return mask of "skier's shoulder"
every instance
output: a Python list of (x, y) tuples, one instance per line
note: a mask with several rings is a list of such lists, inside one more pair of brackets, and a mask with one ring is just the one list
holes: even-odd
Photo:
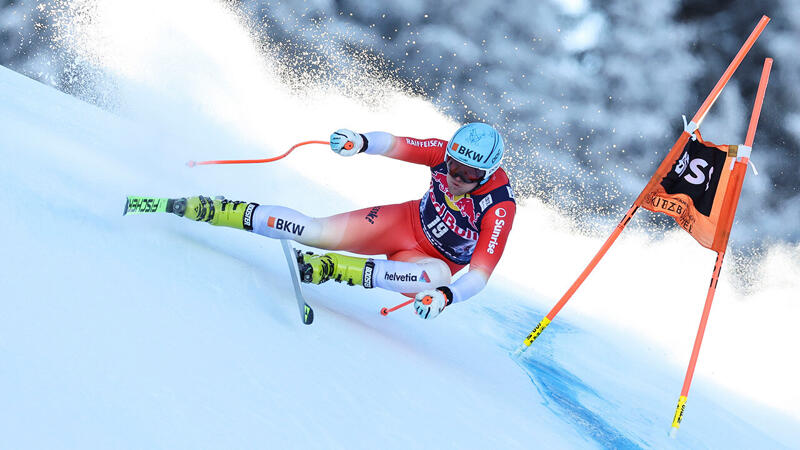
[(510, 182), (507, 175), (503, 169), (499, 168), (485, 184), (470, 194), (477, 209), (481, 211), (481, 223), (486, 216), (495, 215), (505, 217), (507, 213), (511, 212), (510, 220), (513, 220), (513, 214), (516, 209), (516, 204)]
[(491, 203), (497, 203), (508, 200), (509, 201), (515, 202), (513, 191), (511, 187), (510, 181), (502, 166), (494, 172), (489, 180), (479, 188), (472, 192), (472, 195), (476, 197), (492, 197)]

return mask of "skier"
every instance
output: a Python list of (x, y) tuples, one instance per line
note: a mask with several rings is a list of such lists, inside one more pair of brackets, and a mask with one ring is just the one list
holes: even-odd
[[(459, 128), (450, 141), (397, 137), (385, 132), (357, 133), (347, 129), (339, 129), (330, 136), (331, 150), (342, 156), (351, 156), (361, 153), (385, 156), (431, 167), (430, 190), (420, 199), (398, 204), (371, 207), (323, 218), (312, 218), (290, 208), (199, 196), (174, 200), (172, 213), (194, 220), (251, 231), (271, 238), (290, 239), (308, 246), (329, 250), (341, 250), (364, 255), (386, 254), (387, 260), (348, 256), (336, 253), (302, 254), (300, 264), (303, 281), (319, 284), (331, 279), (368, 288), (379, 287), (413, 297), (416, 312), (421, 318), (430, 319), (439, 315), (448, 305), (468, 299), (483, 289), (502, 254), (512, 225), (516, 206), (507, 175), (500, 165), (504, 151), (503, 140), (495, 128), (483, 123), (470, 123)], [(452, 283), (450, 277), (468, 264), (470, 270)]]

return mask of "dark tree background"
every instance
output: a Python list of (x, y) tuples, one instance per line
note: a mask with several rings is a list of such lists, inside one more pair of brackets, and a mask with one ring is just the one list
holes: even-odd
[[(226, 2), (248, 17), (266, 49), (284, 68), (288, 84), (302, 88), (303, 82), (327, 83), (349, 90), (341, 75), (348, 70), (364, 71), (429, 100), (458, 121), (485, 120), (504, 131), (510, 156), (506, 163), (518, 193), (554, 203), (584, 223), (597, 224), (598, 218), (614, 221), (627, 209), (682, 128), (681, 114), (692, 116), (763, 13), (774, 18), (702, 126), (705, 137), (720, 143), (742, 143), (764, 58), (773, 56), (775, 63), (752, 155), (761, 175), (748, 175), (734, 233), (742, 235), (734, 241), (753, 244), (772, 239), (800, 242), (800, 194), (797, 181), (800, 174), (800, 100), (796, 86), (800, 69), (797, 46), (800, 41), (800, 10), (792, 0), (719, 0), (715, 1), (641, 0), (510, 0), (505, 2), (461, 1), (300, 1), (245, 0)], [(91, 76), (53, 43), (53, 2), (0, 1), (0, 64), (79, 96)], [(673, 226), (661, 216), (647, 215), (651, 226)], [(364, 90), (353, 90), (352, 95), (365, 96)]]

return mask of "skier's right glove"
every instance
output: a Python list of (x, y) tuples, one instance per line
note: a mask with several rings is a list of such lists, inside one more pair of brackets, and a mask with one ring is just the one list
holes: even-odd
[(363, 134), (359, 134), (347, 129), (339, 129), (331, 134), (330, 139), (330, 145), (332, 150), (342, 156), (351, 156), (366, 150), (368, 142), (366, 138)]
[(451, 290), (448, 287), (445, 286), (435, 289), (423, 291), (416, 294), (414, 302), (414, 307), (417, 315), (423, 319), (432, 319), (438, 316), (446, 307), (452, 303), (453, 297)]

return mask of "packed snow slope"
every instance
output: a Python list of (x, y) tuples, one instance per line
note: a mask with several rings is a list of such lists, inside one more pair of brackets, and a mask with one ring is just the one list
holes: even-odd
[[(507, 355), (546, 311), (553, 297), (541, 293), (562, 284), (555, 268), (525, 272), (524, 258), (560, 259), (535, 250), (530, 228), (539, 220), (554, 221), (538, 231), (553, 241), (562, 240), (551, 213), (533, 203), (520, 215), (510, 253), (485, 291), (471, 301), (452, 307), (434, 321), (419, 320), (407, 308), (384, 318), (377, 310), (404, 300), (397, 294), (330, 284), (304, 289), (317, 317), (311, 327), (300, 324), (279, 243), (246, 232), (217, 228), (168, 215), (121, 216), (126, 194), (169, 196), (224, 193), (228, 198), (286, 204), (319, 216), (361, 206), (366, 202), (402, 200), (422, 194), (428, 169), (375, 158), (339, 158), (323, 148), (305, 150), (283, 164), (188, 169), (185, 160), (216, 156), (237, 157), (281, 151), (281, 146), (257, 147), (223, 124), (176, 104), (167, 112), (181, 128), (109, 113), (0, 67), (0, 196), (3, 200), (0, 323), (0, 448), (448, 448), (686, 448), (776, 448), (800, 445), (796, 419), (718, 385), (701, 371), (689, 399), (686, 419), (677, 440), (666, 438), (684, 370), (657, 344), (591, 317), (565, 315), (552, 324), (518, 365)], [(429, 126), (451, 124), (414, 100), (402, 104)], [(282, 131), (298, 139), (309, 137), (299, 125)], [(569, 231), (570, 240), (596, 242)], [(535, 281), (528, 288), (518, 274)]]

